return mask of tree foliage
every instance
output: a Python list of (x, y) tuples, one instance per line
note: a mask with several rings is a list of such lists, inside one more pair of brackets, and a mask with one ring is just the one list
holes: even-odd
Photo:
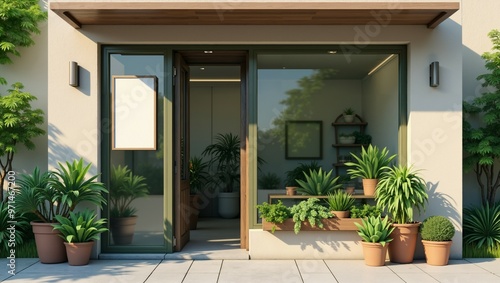
[(20, 56), (19, 48), (32, 46), (34, 42), (32, 38), (32, 34), (40, 34), (38, 23), (45, 20), (47, 17), (47, 13), (42, 11), (37, 0), (2, 0), (0, 3), (0, 64), (7, 64), (12, 62), (10, 55)]
[[(0, 188), (3, 188), (4, 182), (7, 172), (12, 171), (12, 163), (14, 156), (18, 149), (18, 145), (24, 145), (27, 149), (31, 150), (36, 147), (32, 139), (38, 136), (44, 135), (45, 131), (38, 126), (44, 123), (44, 112), (40, 109), (32, 109), (31, 102), (37, 98), (27, 92), (23, 92), (23, 85), (20, 83), (15, 83), (5, 96), (0, 95), (0, 166), (2, 170), (0, 174)], [(3, 200), (3, 190), (0, 190), (0, 200)]]
[[(500, 159), (500, 31), (493, 30), (488, 34), (493, 44), (493, 52), (486, 52), (481, 56), (485, 61), (485, 67), (490, 73), (480, 75), (477, 79), (482, 81), (482, 86), (490, 90), (476, 97), (471, 101), (463, 101), (464, 118), (463, 135), (464, 159), (464, 170), (474, 170), (479, 188), (483, 205), (487, 203), (491, 205), (495, 204), (496, 192), (500, 186), (500, 170), (494, 166)], [(474, 116), (479, 120), (478, 125), (471, 124), (469, 119)]]

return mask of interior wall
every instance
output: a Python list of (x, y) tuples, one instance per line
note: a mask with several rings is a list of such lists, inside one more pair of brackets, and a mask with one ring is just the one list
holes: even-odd
[(398, 114), (398, 90), (399, 86), (398, 73), (398, 59), (394, 58), (374, 73), (362, 80), (362, 101), (364, 117), (368, 124), (365, 132), (372, 136), (372, 143), (380, 148), (387, 147), (390, 154), (398, 154), (398, 131), (399, 127)]
[[(230, 133), (239, 135), (240, 131), (240, 87), (239, 83), (191, 83), (190, 88), (190, 137), (191, 141), (190, 146), (190, 151), (191, 157), (203, 157), (203, 161), (208, 161), (209, 157), (202, 156), (202, 152), (206, 147), (214, 142), (216, 135)], [(198, 203), (200, 211), (200, 217), (218, 217), (216, 193), (209, 191), (207, 187), (207, 190), (201, 192), (200, 202)]]

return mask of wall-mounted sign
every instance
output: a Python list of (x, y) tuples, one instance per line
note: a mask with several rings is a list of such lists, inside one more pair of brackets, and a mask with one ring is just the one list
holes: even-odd
[(156, 150), (157, 114), (157, 78), (154, 76), (113, 76), (112, 81), (112, 103), (111, 107), (112, 125), (112, 150)]

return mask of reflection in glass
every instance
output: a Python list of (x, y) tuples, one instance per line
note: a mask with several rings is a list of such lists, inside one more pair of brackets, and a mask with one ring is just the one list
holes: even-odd
[[(163, 95), (164, 83), (163, 76), (164, 72), (163, 67), (163, 55), (130, 55), (112, 54), (110, 60), (110, 78), (114, 75), (153, 75), (158, 78), (157, 111), (157, 150), (111, 150), (110, 199), (109, 203), (110, 217), (110, 245), (131, 246), (137, 245), (164, 246), (163, 231), (163, 132)], [(128, 104), (132, 111), (136, 104), (131, 100)]]

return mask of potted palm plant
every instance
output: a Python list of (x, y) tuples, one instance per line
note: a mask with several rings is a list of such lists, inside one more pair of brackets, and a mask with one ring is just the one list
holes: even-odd
[(349, 218), (350, 212), (355, 200), (351, 195), (341, 190), (338, 190), (332, 194), (328, 194), (327, 200), (330, 210), (336, 217), (341, 218)]
[(132, 201), (138, 198), (147, 196), (150, 192), (143, 176), (136, 175), (126, 166), (113, 166), (111, 171), (110, 186), (110, 228), (114, 244), (117, 245), (123, 245), (130, 244), (133, 240), (137, 218), (137, 209), (132, 206)]
[(61, 215), (56, 215), (55, 217), (58, 223), (52, 225), (55, 230), (60, 232), (60, 236), (64, 241), (69, 265), (79, 266), (82, 265), (87, 265), (90, 259), (92, 249), (95, 240), (99, 240), (99, 234), (109, 230), (104, 227), (106, 223), (106, 219), (102, 218), (96, 221), (97, 216), (94, 211), (87, 209), (79, 212), (70, 212), (69, 217), (65, 217)]
[(362, 178), (364, 195), (374, 195), (377, 184), (380, 177), (389, 164), (396, 156), (396, 155), (389, 156), (389, 152), (386, 147), (381, 150), (377, 147), (370, 144), (366, 150), (363, 146), (359, 158), (355, 153), (350, 153), (355, 160), (355, 162), (346, 162), (345, 165), (352, 168), (347, 169), (347, 173), (351, 176), (352, 179), (358, 178)]
[(365, 264), (369, 266), (384, 266), (386, 260), (387, 250), (390, 245), (388, 244), (393, 240), (390, 236), (394, 229), (389, 221), (387, 216), (383, 219), (373, 216), (361, 219), (362, 224), (354, 223), (358, 229), (358, 235), (362, 238), (362, 242)]
[(199, 195), (198, 193), (202, 191), (208, 183), (209, 177), (207, 170), (208, 168), (208, 163), (203, 161), (203, 159), (199, 157), (192, 157), (190, 160), (189, 166), (190, 198), (190, 217), (189, 215), (190, 223), (190, 229), (193, 230), (197, 228), (198, 219), (200, 206), (199, 201)]
[(391, 262), (402, 263), (412, 263), (416, 245), (418, 230), (420, 222), (414, 222), (413, 215), (416, 208), (419, 213), (424, 209), (428, 199), (427, 187), (425, 182), (418, 172), (407, 166), (400, 165), (390, 167), (384, 172), (378, 185), (375, 197), (378, 206), (383, 209), (386, 209), (392, 220), (395, 229), (391, 236), (394, 240), (389, 249), (389, 254)]
[(420, 232), (424, 249), (427, 264), (431, 265), (442, 266), (447, 265), (450, 253), (450, 249), (452, 244), (452, 239), (455, 233), (455, 228), (449, 219), (443, 216), (430, 216), (421, 223)]
[(211, 181), (216, 186), (219, 191), (218, 198), (219, 201), (218, 208), (219, 215), (224, 218), (236, 218), (239, 214), (239, 199), (240, 169), (240, 140), (238, 136), (231, 133), (226, 134), (218, 134), (215, 138), (215, 143), (212, 144), (206, 147), (202, 154), (203, 156), (207, 156), (211, 159), (208, 162), (210, 168), (214, 170)]
[(16, 202), (18, 210), (23, 213), (33, 213), (39, 220), (31, 222), (32, 228), (35, 235), (35, 239), (38, 255), (42, 263), (56, 263), (63, 262), (67, 260), (64, 244), (62, 239), (58, 236), (59, 232), (53, 230), (52, 224), (57, 222), (56, 216), (68, 217), (80, 202), (88, 202), (100, 208), (106, 201), (102, 195), (108, 192), (103, 184), (97, 181), (98, 175), (94, 175), (87, 179), (91, 164), (85, 166), (82, 159), (80, 159), (64, 165), (60, 163), (56, 171), (40, 172), (39, 168), (35, 168), (32, 174), (24, 174), (17, 180), (18, 190), (18, 194), (16, 198)]

